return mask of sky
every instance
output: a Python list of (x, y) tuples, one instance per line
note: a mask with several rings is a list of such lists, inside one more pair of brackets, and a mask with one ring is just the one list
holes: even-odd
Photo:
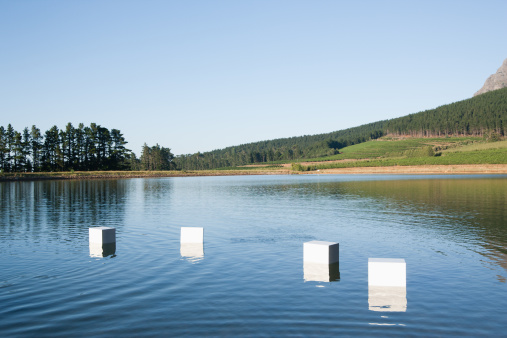
[(469, 98), (482, 87), (487, 77), (495, 72), (507, 57), (507, 1), (427, 0), (423, 1), (255, 0), (179, 0), (113, 0), (0, 0), (0, 125), (5, 127), (10, 123), (18, 132), (35, 124), (43, 132), (55, 125), (63, 130), (69, 121), (74, 125), (95, 123), (109, 129), (119, 129), (128, 142), (128, 147), (139, 156), (144, 143), (168, 147), (176, 155), (208, 151), (262, 140), (325, 133), (410, 114)]

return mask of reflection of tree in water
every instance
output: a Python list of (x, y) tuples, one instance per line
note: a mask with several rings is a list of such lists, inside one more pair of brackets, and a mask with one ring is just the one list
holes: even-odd
[(144, 199), (157, 200), (168, 197), (172, 187), (170, 179), (163, 179), (158, 178), (154, 179), (142, 179)]
[(55, 181), (13, 182), (0, 184), (1, 211), (0, 220), (0, 237), (9, 236), (49, 240), (63, 240), (81, 236), (89, 226), (110, 226), (121, 227), (124, 219), (124, 199), (127, 193), (127, 185), (125, 180), (74, 180), (72, 181)]

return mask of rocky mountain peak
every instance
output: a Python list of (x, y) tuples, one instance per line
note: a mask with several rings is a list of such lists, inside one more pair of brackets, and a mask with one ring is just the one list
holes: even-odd
[(473, 95), (475, 96), (491, 91), (507, 87), (507, 59), (506, 59), (496, 73), (489, 76), (485, 82), (483, 87)]

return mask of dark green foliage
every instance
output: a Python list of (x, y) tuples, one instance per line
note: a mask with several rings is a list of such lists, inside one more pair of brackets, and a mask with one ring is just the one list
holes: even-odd
[(204, 153), (189, 154), (176, 157), (177, 167), (181, 169), (209, 169), (267, 162), (287, 162), (309, 158), (334, 159), (339, 149), (385, 136), (433, 137), (470, 136), (482, 137), (488, 133), (494, 132), (499, 138), (507, 135), (507, 88), (480, 95), (476, 97), (407, 116), (389, 120), (380, 121), (356, 127), (324, 134), (286, 138), (258, 142), (231, 147)]
[(291, 170), (296, 171), (304, 171), (303, 166), (299, 163), (292, 163), (291, 166)]
[(507, 135), (507, 88), (486, 93), (473, 98), (450, 104), (434, 109), (387, 121), (385, 129), (387, 133), (398, 135), (407, 135), (419, 137), (434, 136), (483, 136), (485, 133), (493, 131), (502, 136)]
[(431, 146), (425, 146), (423, 147), (409, 150), (404, 153), (405, 156), (410, 158), (419, 157), (430, 157), (435, 156), (435, 152)]
[(25, 128), (22, 133), (16, 132), (10, 124), (5, 128), (0, 126), (0, 169), (4, 172), (24, 172), (86, 170), (130, 170), (131, 159), (136, 157), (130, 154), (130, 150), (125, 148), (126, 142), (119, 130), (115, 129), (109, 130), (93, 123), (87, 128), (81, 123), (77, 129), (69, 122), (63, 131), (54, 126), (46, 131), (43, 137), (37, 126), (32, 126), (31, 130)]
[(145, 143), (143, 147), (142, 153), (140, 159), (140, 166), (138, 170), (171, 170), (174, 166), (173, 162), (174, 156), (171, 152), (169, 148), (162, 147), (157, 144), (154, 146), (150, 147)]
[(312, 171), (317, 169), (317, 167), (316, 165), (312, 165), (304, 166), (299, 163), (292, 163), (291, 166), (291, 170), (294, 171)]
[(5, 153), (6, 153), (5, 160), (4, 169), (6, 172), (13, 171), (13, 167), (14, 140), (15, 132), (11, 124), (9, 124), (5, 132), (5, 142), (4, 142), (6, 146)]
[(485, 140), (488, 142), (496, 142), (501, 140), (501, 136), (498, 132), (494, 131), (490, 131), (484, 135)]
[(6, 167), (7, 163), (7, 157), (8, 151), (6, 141), (6, 132), (4, 127), (0, 125), (0, 171), (3, 172), (7, 171)]
[(29, 144), (30, 142), (29, 156), (31, 153), (33, 171), (41, 171), (42, 143), (43, 138), (39, 129), (33, 124), (30, 134), (30, 139)]

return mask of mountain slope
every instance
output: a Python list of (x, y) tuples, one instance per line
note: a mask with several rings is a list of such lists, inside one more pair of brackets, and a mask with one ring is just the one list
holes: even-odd
[(281, 161), (290, 161), (307, 158), (329, 156), (338, 153), (338, 149), (370, 140), (379, 138), (386, 135), (420, 137), (481, 136), (489, 132), (494, 132), (501, 136), (507, 135), (507, 88), (486, 93), (472, 98), (425, 111), (394, 119), (380, 121), (356, 127), (318, 135), (310, 135), (257, 142), (216, 150), (209, 152), (178, 156), (176, 160), (177, 166), (182, 169), (209, 169), (242, 165), (254, 163)]
[(474, 94), (474, 96), (480, 95), (490, 91), (501, 89), (507, 87), (507, 59), (506, 59), (496, 73), (489, 76), (484, 85), (481, 89)]

